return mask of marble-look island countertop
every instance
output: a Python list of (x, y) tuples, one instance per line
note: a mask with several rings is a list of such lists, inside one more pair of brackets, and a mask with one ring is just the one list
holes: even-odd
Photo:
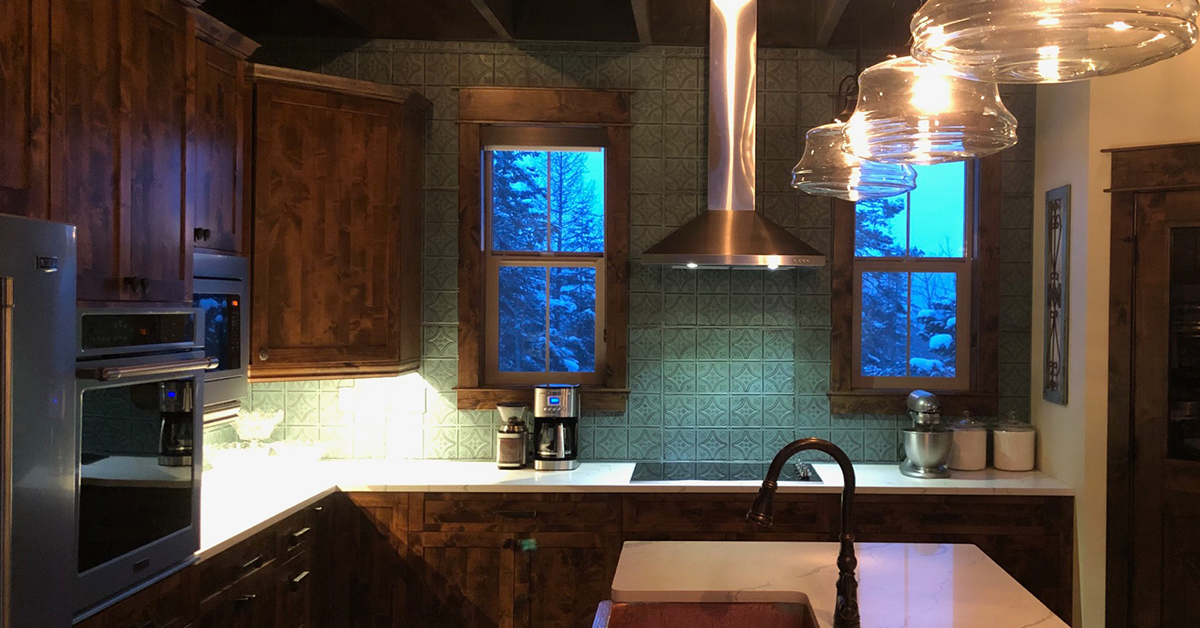
[[(926, 544), (856, 544), (861, 628), (1024, 628), (1035, 625), (1044, 628), (1068, 628), (1066, 624), (974, 545)], [(808, 602), (821, 628), (832, 628), (836, 593), (838, 543), (741, 542), (625, 542), (612, 587), (613, 602)]]
[[(585, 462), (575, 471), (500, 470), (491, 462), (469, 462), (406, 460), (374, 461), (322, 461), (303, 464), (264, 462), (224, 465), (204, 473), (202, 480), (200, 559), (206, 558), (336, 490), (387, 492), (562, 492), (621, 493), (640, 492), (755, 493), (761, 481), (687, 481), (631, 482), (634, 463)], [(1008, 473), (993, 470), (956, 474), (945, 480), (919, 480), (901, 475), (896, 464), (855, 464), (858, 494), (1073, 495), (1070, 487), (1040, 472)], [(840, 493), (843, 479), (837, 464), (815, 463), (814, 467), (822, 479), (821, 483), (782, 482), (778, 492)]]

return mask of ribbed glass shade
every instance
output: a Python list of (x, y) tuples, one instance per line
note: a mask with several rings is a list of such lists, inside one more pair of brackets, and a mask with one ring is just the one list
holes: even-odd
[(996, 84), (969, 80), (951, 75), (939, 66), (923, 64), (910, 57), (901, 57), (882, 62), (865, 70), (860, 77), (858, 107), (843, 131), (849, 150), (859, 158), (888, 163), (933, 164), (982, 157), (1015, 145), (1017, 121), (1002, 104)]
[(944, 64), (960, 76), (982, 81), (1006, 83), (1054, 83), (1081, 80), (1136, 69), (1179, 54), (1191, 48), (1197, 41), (1197, 0), (928, 0), (915, 14), (910, 25), (914, 40), (912, 54), (919, 60)]
[(793, 170), (792, 186), (808, 194), (834, 197), (850, 201), (854, 201), (889, 197), (905, 193), (914, 189), (916, 185), (916, 174), (913, 168), (905, 164), (887, 164), (863, 160), (845, 151), (844, 123), (834, 123), (815, 127), (807, 132), (803, 156)]

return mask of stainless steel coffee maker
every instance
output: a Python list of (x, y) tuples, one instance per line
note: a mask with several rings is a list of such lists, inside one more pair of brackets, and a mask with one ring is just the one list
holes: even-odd
[(907, 399), (908, 412), (913, 421), (913, 427), (903, 429), (903, 445), (906, 458), (900, 465), (901, 472), (907, 476), (926, 479), (933, 478), (945, 478), (951, 476), (946, 466), (950, 457), (953, 433), (942, 419), (939, 399), (934, 395), (922, 389), (911, 392)]
[(573, 470), (579, 467), (578, 453), (579, 385), (545, 384), (535, 387), (534, 402), (534, 436), (536, 445), (534, 459), (534, 470)]

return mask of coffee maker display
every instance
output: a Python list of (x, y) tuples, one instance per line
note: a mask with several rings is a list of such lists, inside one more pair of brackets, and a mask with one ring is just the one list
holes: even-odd
[(192, 382), (181, 380), (164, 382), (159, 385), (159, 407), (161, 418), (159, 450), (159, 466), (186, 467), (192, 465), (194, 437), (192, 396), (191, 392)]
[(501, 402), (497, 407), (502, 422), (497, 432), (497, 466), (502, 469), (520, 469), (526, 465), (528, 450), (528, 430), (525, 418), (530, 408), (525, 404), (520, 402)]
[(912, 477), (925, 479), (950, 477), (950, 473), (946, 466), (950, 458), (953, 433), (943, 421), (940, 410), (940, 402), (936, 396), (926, 391), (919, 390), (911, 392), (907, 399), (908, 412), (913, 421), (913, 427), (903, 429), (903, 443), (905, 459), (900, 465), (901, 474)]
[(545, 384), (535, 387), (534, 396), (534, 417), (535, 421), (534, 434), (536, 446), (534, 458), (534, 470), (573, 470), (579, 467), (577, 443), (579, 411), (579, 385), (553, 384)]

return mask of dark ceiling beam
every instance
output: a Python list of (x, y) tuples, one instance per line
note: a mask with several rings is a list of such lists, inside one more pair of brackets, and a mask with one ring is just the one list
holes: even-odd
[(820, 0), (815, 7), (816, 26), (814, 34), (814, 48), (824, 48), (828, 46), (845, 13), (849, 0)]
[(495, 31), (501, 41), (512, 41), (514, 37), (512, 0), (470, 0), (483, 18)]
[(631, 0), (631, 6), (636, 25), (639, 42), (645, 45), (653, 44), (649, 4), (650, 0)]

